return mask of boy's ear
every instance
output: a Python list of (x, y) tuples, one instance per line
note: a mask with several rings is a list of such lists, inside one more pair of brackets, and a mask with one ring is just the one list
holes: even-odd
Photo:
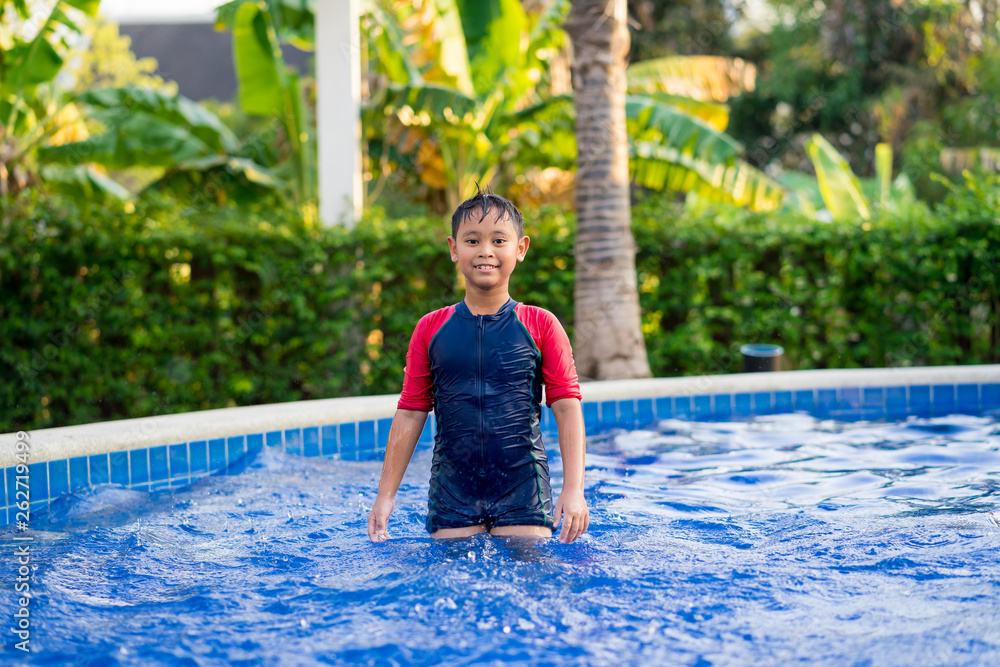
[(455, 240), (453, 237), (449, 236), (447, 240), (449, 248), (451, 260), (453, 262), (457, 262), (457, 245)]
[(524, 261), (530, 242), (530, 237), (526, 236), (523, 236), (519, 239), (518, 244), (517, 261)]

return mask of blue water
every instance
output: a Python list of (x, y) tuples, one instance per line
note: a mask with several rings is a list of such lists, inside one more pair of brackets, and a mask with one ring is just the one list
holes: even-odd
[(66, 499), (32, 521), (32, 654), (17, 656), (5, 631), (13, 610), (13, 530), (0, 533), (5, 561), (0, 601), (6, 648), (1, 658), (38, 664), (209, 665), (401, 664), (662, 665), (1000, 665), (1000, 423), (990, 418), (954, 417), (889, 424), (843, 424), (787, 415), (737, 423), (661, 422), (656, 431), (617, 432), (589, 442), (586, 496), (592, 509), (591, 531), (574, 545), (509, 541), (486, 537), (433, 543), (423, 530), (430, 452), (418, 451), (398, 497), (388, 544), (369, 544), (364, 529), (381, 463), (308, 459), (267, 449), (239, 476), (209, 478), (187, 489), (148, 494), (107, 486)]

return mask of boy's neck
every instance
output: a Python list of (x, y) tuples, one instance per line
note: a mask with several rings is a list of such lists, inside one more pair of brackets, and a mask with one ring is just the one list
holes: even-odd
[(467, 291), (465, 296), (464, 301), (470, 312), (474, 315), (488, 315), (495, 314), (511, 298), (508, 292), (505, 288), (502, 292), (490, 293), (489, 294), (478, 292)]

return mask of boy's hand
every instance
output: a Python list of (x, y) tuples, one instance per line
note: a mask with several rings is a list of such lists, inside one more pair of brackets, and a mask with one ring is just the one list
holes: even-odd
[(586, 531), (589, 525), (589, 511), (583, 493), (579, 491), (564, 490), (560, 495), (556, 503), (554, 512), (555, 528), (562, 524), (562, 528), (559, 535), (559, 541), (563, 543), (571, 543)]
[(388, 519), (394, 508), (394, 499), (388, 499), (378, 495), (370, 513), (368, 521), (368, 535), (373, 542), (380, 542), (384, 541), (390, 537), (387, 528)]

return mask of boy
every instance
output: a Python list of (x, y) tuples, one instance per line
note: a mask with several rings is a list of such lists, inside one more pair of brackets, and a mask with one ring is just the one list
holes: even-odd
[[(431, 408), (435, 410), (437, 429), (432, 465), (426, 528), (433, 538), (467, 537), (479, 533), (548, 537), (561, 522), (560, 542), (571, 543), (588, 528), (589, 516), (583, 492), (585, 436), (578, 381), (569, 341), (558, 320), (548, 311), (515, 302), (508, 294), (508, 280), (517, 263), (524, 260), (531, 239), (523, 234), (523, 216), (511, 202), (487, 190), (462, 203), (452, 216), (452, 235), (448, 239), (451, 258), (465, 277), (466, 295), (462, 302), (427, 314), (417, 324), (407, 353), (403, 388), (390, 431), (377, 497), (369, 516), (368, 533), (373, 542), (385, 540), (396, 493)], [(557, 423), (564, 473), (564, 487), (553, 509), (546, 455), (539, 429), (542, 382)]]

